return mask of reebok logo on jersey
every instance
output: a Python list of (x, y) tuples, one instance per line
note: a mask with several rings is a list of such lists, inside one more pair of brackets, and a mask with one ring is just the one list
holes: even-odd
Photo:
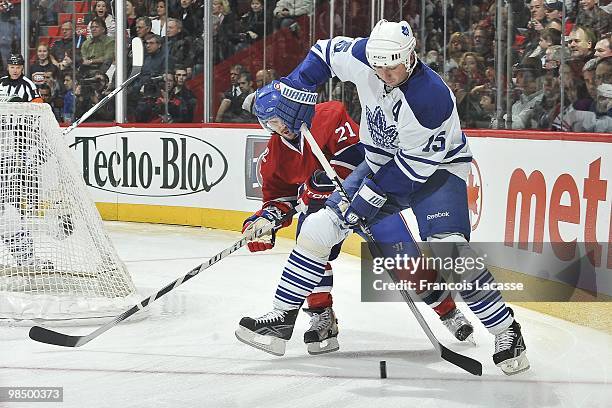
[(449, 217), (450, 215), (451, 214), (447, 211), (445, 212), (438, 212), (435, 214), (428, 214), (427, 216), (427, 220), (430, 220), (443, 217)]

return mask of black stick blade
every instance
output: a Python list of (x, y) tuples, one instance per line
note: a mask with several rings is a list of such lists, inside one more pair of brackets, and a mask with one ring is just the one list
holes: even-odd
[(456, 353), (442, 345), (441, 345), (441, 357), (445, 360), (453, 364), (474, 375), (478, 376), (482, 376), (482, 364), (476, 360), (466, 356)]
[(39, 326), (35, 326), (30, 329), (29, 333), (29, 337), (33, 340), (43, 343), (66, 347), (76, 347), (80, 346), (79, 341), (82, 336), (72, 336), (59, 333)]

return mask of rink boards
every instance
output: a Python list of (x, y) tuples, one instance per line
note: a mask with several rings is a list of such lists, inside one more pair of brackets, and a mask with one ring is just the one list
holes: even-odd
[[(568, 300), (594, 301), (609, 300), (612, 295), (612, 211), (609, 182), (612, 178), (610, 135), (473, 130), (467, 132), (475, 159), (468, 180), (468, 198), (472, 223), (472, 242), (492, 243), (498, 253), (491, 263), (505, 271), (521, 271), (519, 277), (544, 291), (569, 284), (578, 288)], [(89, 127), (76, 129), (71, 135), (75, 156), (94, 200), (104, 219), (202, 226), (240, 231), (244, 218), (260, 207), (260, 181), (257, 164), (265, 157), (266, 134), (258, 127), (177, 127)], [(584, 314), (573, 303), (549, 303), (557, 298), (532, 298), (532, 307), (582, 323), (609, 329), (609, 321), (592, 320), (594, 308), (610, 308), (605, 304), (587, 304)], [(572, 280), (557, 272), (581, 262), (581, 277)], [(359, 254), (359, 240), (354, 238), (343, 247), (348, 253)], [(418, 231), (414, 218), (410, 215), (412, 231)], [(290, 237), (295, 233), (289, 229), (284, 235)]]

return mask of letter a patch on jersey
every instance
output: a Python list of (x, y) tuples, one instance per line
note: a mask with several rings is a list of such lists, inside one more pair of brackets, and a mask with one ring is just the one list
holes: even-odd
[(385, 116), (380, 106), (376, 107), (373, 112), (366, 106), (367, 125), (372, 139), (376, 146), (390, 149), (398, 147), (398, 132), (395, 125), (387, 125)]

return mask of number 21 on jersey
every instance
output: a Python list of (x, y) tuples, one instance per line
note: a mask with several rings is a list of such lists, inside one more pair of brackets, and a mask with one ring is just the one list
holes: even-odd
[[(355, 137), (356, 135), (350, 123), (347, 120), (342, 126), (338, 127), (335, 131), (335, 133), (340, 135), (338, 139), (338, 143), (344, 141), (348, 139), (348, 137)], [(347, 134), (348, 131), (348, 136)]]

